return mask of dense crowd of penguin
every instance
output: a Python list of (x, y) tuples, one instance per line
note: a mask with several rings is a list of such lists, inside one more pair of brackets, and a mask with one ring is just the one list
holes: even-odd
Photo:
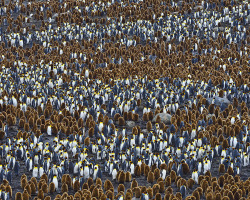
[[(71, 200), (75, 199), (94, 200), (118, 199), (195, 200), (205, 199), (212, 200), (241, 200), (250, 198), (249, 160), (250, 150), (250, 108), (250, 3), (246, 1), (188, 0), (184, 1), (162, 0), (110, 0), (57, 0), (47, 1), (1, 0), (0, 17), (0, 64), (0, 199), (5, 200), (44, 200)], [(242, 179), (242, 170), (245, 174)]]

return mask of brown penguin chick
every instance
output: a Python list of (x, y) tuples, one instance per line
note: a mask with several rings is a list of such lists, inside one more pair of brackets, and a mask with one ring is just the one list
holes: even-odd
[[(34, 177), (33, 177), (29, 180), (32, 182), (36, 185), (37, 185), (37, 179)], [(42, 177), (41, 178), (42, 180)]]
[(24, 128), (25, 121), (22, 119), (20, 119), (19, 122), (19, 128)]
[(114, 121), (119, 121), (117, 120), (121, 117), (119, 113), (116, 113), (114, 116)]
[(161, 118), (158, 114), (156, 118), (156, 123), (160, 124), (161, 122)]
[(227, 149), (229, 147), (228, 140), (226, 139), (224, 139), (222, 145), (222, 146), (223, 149)]
[(45, 184), (45, 180), (41, 179), (40, 180), (38, 184), (38, 190), (41, 189), (43, 184)]
[(139, 165), (138, 164), (135, 168), (134, 172), (135, 176), (140, 176), (141, 174), (141, 169)]
[(148, 121), (146, 125), (146, 129), (149, 131), (153, 130), (152, 129), (152, 125), (151, 121)]
[(124, 112), (123, 115), (124, 120), (127, 121), (128, 119), (128, 112)]
[(171, 170), (170, 175), (171, 180), (172, 182), (176, 180), (177, 176), (175, 171)]
[(125, 121), (124, 117), (120, 117), (119, 116), (118, 121), (119, 126), (124, 126), (125, 125)]
[(6, 135), (4, 131), (1, 130), (0, 133), (0, 140), (3, 140), (5, 136)]
[(156, 195), (156, 193), (159, 193), (160, 189), (160, 188), (159, 184), (154, 184), (152, 190), (153, 188), (153, 195)]
[(133, 115), (132, 111), (129, 111), (128, 114), (127, 118), (128, 116), (128, 120), (133, 120)]
[(153, 183), (154, 181), (154, 173), (151, 171), (148, 173), (147, 180), (149, 183)]
[(117, 192), (118, 190), (118, 193), (122, 191), (123, 192), (125, 192), (125, 186), (123, 184), (119, 184), (118, 187)]
[(203, 180), (201, 183), (201, 186), (204, 192), (206, 192), (207, 188), (208, 188), (209, 184), (207, 180)]
[(234, 173), (234, 172), (231, 166), (229, 166), (227, 172), (228, 174), (233, 175)]
[(48, 192), (48, 186), (45, 182), (42, 186), (42, 188), (41, 188), (44, 193), (47, 194)]
[(192, 196), (193, 196), (197, 199), (195, 200), (200, 200), (200, 192), (199, 194), (198, 190), (194, 190), (193, 194), (192, 192)]
[(126, 176), (124, 171), (121, 171), (118, 176), (118, 183), (124, 183), (125, 181)]
[(135, 196), (136, 198), (140, 198), (141, 196), (141, 191), (139, 187), (135, 187), (134, 189), (133, 187), (133, 190), (135, 194)]
[(28, 190), (24, 190), (23, 194), (22, 195), (22, 199), (25, 200), (29, 200), (30, 198), (30, 196), (28, 192), (26, 191)]
[(46, 200), (51, 200), (51, 197), (49, 196), (47, 196), (43, 199)]
[(139, 114), (135, 113), (133, 115), (133, 121), (138, 121), (139, 119)]
[(55, 185), (52, 181), (49, 185), (49, 193), (53, 194), (55, 191)]
[(131, 182), (132, 178), (131, 174), (128, 170), (125, 175), (125, 181), (127, 182)]
[(153, 198), (153, 189), (150, 187), (147, 188), (147, 192), (148, 194), (150, 199)]
[(149, 121), (149, 116), (147, 112), (143, 114), (143, 121)]
[(131, 189), (132, 189), (136, 187), (138, 187), (138, 183), (134, 177), (131, 184)]
[[(89, 190), (89, 187), (87, 183), (84, 183), (82, 186), (82, 190), (85, 190), (83, 189)], [(91, 186), (93, 186), (92, 184)]]
[(7, 185), (5, 191), (8, 192), (10, 197), (12, 197), (12, 189), (10, 185)]
[(31, 186), (30, 185), (32, 182), (30, 184), (26, 184), (25, 188), (24, 186), (24, 191), (26, 189), (28, 192), (30, 196), (32, 192), (31, 190)]
[(107, 179), (104, 183), (104, 190), (107, 191), (110, 189), (114, 188), (112, 182), (111, 181)]
[(41, 199), (44, 199), (44, 193), (42, 189), (41, 188), (38, 192), (38, 193), (37, 197)]
[(61, 187), (61, 193), (68, 192), (68, 185), (65, 183), (63, 183)]
[(160, 187), (159, 192), (162, 193), (165, 191), (165, 186), (164, 181), (159, 181), (158, 183)]
[(24, 125), (24, 131), (28, 132), (29, 130), (29, 125), (30, 124), (26, 123)]
[(73, 189), (74, 191), (78, 191), (80, 188), (80, 184), (79, 180), (76, 180), (73, 185)]
[[(129, 192), (128, 191), (125, 195), (125, 200), (132, 200), (132, 196), (133, 197), (131, 193)], [(105, 200), (106, 200), (106, 199), (105, 198)]]
[(108, 197), (104, 194), (102, 194), (100, 198), (100, 200), (106, 200), (107, 198)]
[(102, 180), (99, 178), (97, 178), (96, 181), (96, 185), (98, 185), (102, 186)]
[(151, 110), (148, 114), (149, 120), (151, 120), (152, 121), (154, 117), (154, 115), (152, 111)]
[(89, 137), (92, 138), (94, 135), (94, 129), (95, 128), (91, 127), (88, 132)]
[(190, 170), (188, 164), (184, 162), (185, 163), (182, 163), (183, 174), (188, 175), (186, 174), (190, 173)]
[(90, 138), (88, 137), (87, 136), (84, 140), (84, 144), (85, 146), (89, 146), (90, 144)]
[(36, 192), (36, 185), (32, 182), (30, 185), (31, 190), (31, 194), (35, 194)]
[(92, 192), (92, 199), (94, 197), (98, 199), (99, 197), (99, 189), (96, 187), (95, 187)]
[(160, 172), (159, 168), (156, 168), (154, 171), (154, 178), (157, 179), (160, 177)]
[[(44, 183), (48, 183), (48, 178), (46, 174), (45, 173), (41, 176), (40, 181), (43, 180), (46, 182)], [(33, 176), (31, 179), (33, 183), (34, 181), (35, 185), (37, 185), (37, 181), (35, 177), (34, 178), (33, 180)]]
[(221, 200), (222, 196), (221, 198), (221, 193), (218, 192), (214, 195), (216, 196), (212, 199), (217, 200)]
[(27, 178), (22, 178), (21, 181), (21, 186), (23, 190), (26, 185), (27, 184), (28, 184)]
[(106, 197), (112, 200), (114, 200), (114, 193), (113, 192), (109, 190), (110, 191), (107, 191), (106, 195), (108, 196)]
[(242, 197), (242, 191), (243, 190), (239, 189), (234, 193), (234, 199), (241, 199)]
[(187, 188), (192, 189), (194, 184), (195, 184), (195, 183), (194, 179), (190, 178), (189, 178), (187, 182)]
[(138, 135), (138, 129), (135, 127), (133, 127), (132, 130), (132, 135)]
[(225, 165), (224, 164), (220, 164), (219, 167), (219, 173), (225, 173)]
[(170, 175), (168, 175), (165, 180), (165, 185), (166, 187), (171, 186), (171, 182), (172, 182)]

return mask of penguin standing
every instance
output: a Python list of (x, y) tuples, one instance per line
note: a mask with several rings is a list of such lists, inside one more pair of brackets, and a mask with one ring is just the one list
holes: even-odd
[(36, 164), (33, 169), (32, 176), (36, 178), (38, 177), (38, 168)]
[(53, 177), (52, 182), (53, 182), (55, 186), (55, 190), (58, 191), (58, 180), (56, 175), (54, 176)]

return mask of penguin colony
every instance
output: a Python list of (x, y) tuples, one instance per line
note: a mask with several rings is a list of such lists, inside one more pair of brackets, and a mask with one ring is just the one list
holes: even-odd
[(0, 196), (2, 200), (54, 199), (58, 200), (89, 199), (101, 200), (112, 199), (170, 200), (184, 199), (205, 200), (250, 199), (249, 159), (250, 147), (249, 110), (250, 100), (250, 48), (250, 5), (248, 1), (211, 0), (207, 1), (137, 0), (77, 0), (27, 1), (19, 0), (7, 1), (1, 0), (0, 17), (0, 52), (0, 77)]

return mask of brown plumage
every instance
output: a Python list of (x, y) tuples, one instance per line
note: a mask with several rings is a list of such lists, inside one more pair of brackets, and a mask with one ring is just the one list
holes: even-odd
[(172, 182), (176, 180), (177, 176), (175, 171), (171, 170), (170, 175), (171, 180)]
[(92, 192), (92, 198), (95, 197), (95, 198), (99, 198), (99, 189), (96, 187), (95, 187)]
[(143, 121), (148, 121), (149, 120), (149, 116), (148, 113), (144, 113), (143, 116)]
[(148, 187), (147, 190), (148, 196), (149, 194), (149, 198), (153, 198), (153, 189), (150, 187)]
[(123, 184), (119, 184), (118, 187), (117, 192), (118, 190), (118, 193), (122, 191), (123, 192), (125, 192), (125, 186)]
[(172, 182), (170, 175), (168, 175), (165, 180), (165, 185), (166, 187), (171, 186), (171, 182)]
[(76, 180), (73, 185), (73, 189), (74, 191), (78, 191), (80, 188), (80, 184), (79, 180)]
[(90, 138), (88, 137), (87, 136), (84, 140), (84, 142), (85, 146), (89, 146), (90, 144)]
[(44, 193), (47, 194), (48, 192), (48, 186), (45, 182), (42, 186), (42, 188), (41, 188)]
[(160, 188), (159, 184), (154, 184), (152, 190), (153, 188), (153, 195), (156, 195), (158, 192), (159, 194)]
[(24, 190), (23, 194), (22, 195), (23, 198), (21, 199), (25, 200), (29, 200), (30, 198), (30, 196), (28, 192), (26, 191), (28, 190)]
[(12, 189), (10, 185), (7, 185), (5, 191), (8, 192), (10, 197), (12, 197)]
[(138, 183), (135, 178), (132, 180), (131, 186), (131, 190), (132, 189), (136, 187), (138, 187)]
[(133, 115), (133, 121), (138, 121), (139, 119), (139, 114), (135, 113)]
[[(32, 193), (30, 184), (26, 184), (26, 186), (24, 188), (25, 191), (26, 189), (30, 196), (31, 194)], [(31, 183), (32, 183), (32, 182), (31, 181)]]
[(154, 173), (151, 171), (148, 173), (147, 180), (149, 183), (153, 183), (154, 181)]
[(49, 185), (49, 193), (53, 194), (55, 191), (55, 185), (52, 181)]
[(219, 173), (225, 173), (225, 165), (224, 164), (220, 164), (219, 167)]
[(19, 128), (24, 128), (25, 121), (22, 119), (20, 119), (19, 122)]
[(125, 181), (127, 182), (131, 182), (132, 177), (130, 172), (128, 170), (125, 175)]
[(94, 136), (94, 129), (95, 128), (91, 127), (88, 132), (89, 137), (93, 138), (92, 137)]
[(192, 196), (193, 196), (197, 199), (195, 200), (200, 200), (200, 192), (199, 194), (198, 190), (194, 190), (192, 194)]
[(104, 183), (104, 190), (107, 191), (110, 189), (114, 188), (112, 182), (111, 181), (107, 179)]
[(195, 182), (192, 178), (189, 178), (187, 182), (187, 188), (192, 189)]
[(38, 193), (37, 197), (41, 199), (44, 199), (44, 193), (42, 189), (41, 188), (38, 192)]
[(133, 115), (132, 111), (129, 111), (128, 114), (127, 118), (128, 116), (128, 120), (133, 120)]
[(125, 119), (123, 117), (119, 117), (118, 120), (119, 127), (120, 126), (124, 126), (125, 124)]
[[(46, 182), (44, 183), (48, 183), (48, 179), (47, 174), (44, 173), (41, 177), (40, 180), (41, 182), (42, 179)], [(35, 185), (37, 185), (37, 181), (35, 177), (33, 178), (32, 176), (31, 181), (35, 183)]]
[(61, 193), (68, 192), (68, 185), (65, 183), (63, 183), (61, 187)]
[(43, 199), (46, 200), (51, 200), (51, 197), (49, 196), (47, 196)]
[(154, 178), (157, 179), (160, 177), (160, 172), (159, 168), (156, 168), (154, 171)]
[(140, 176), (141, 174), (141, 169), (139, 165), (138, 164), (135, 168), (134, 172), (135, 176)]
[(117, 120), (121, 117), (119, 113), (116, 113), (114, 116), (114, 121), (119, 121)]
[(146, 125), (146, 129), (149, 131), (153, 130), (152, 129), (152, 125), (151, 121), (148, 121)]
[(135, 194), (135, 196), (136, 198), (140, 198), (141, 196), (141, 191), (139, 187), (135, 187), (134, 189), (133, 187), (133, 190)]
[(98, 185), (102, 186), (102, 180), (99, 178), (97, 178), (96, 181), (96, 185)]
[(125, 181), (126, 176), (124, 171), (121, 171), (118, 176), (118, 183), (124, 183)]
[(22, 178), (21, 181), (21, 186), (23, 190), (24, 188), (28, 182), (27, 179), (28, 178)]
[(36, 192), (36, 185), (32, 182), (30, 185), (31, 190), (31, 194), (35, 194)]
[(149, 120), (151, 120), (152, 122), (154, 115), (152, 111), (151, 110), (148, 114)]

